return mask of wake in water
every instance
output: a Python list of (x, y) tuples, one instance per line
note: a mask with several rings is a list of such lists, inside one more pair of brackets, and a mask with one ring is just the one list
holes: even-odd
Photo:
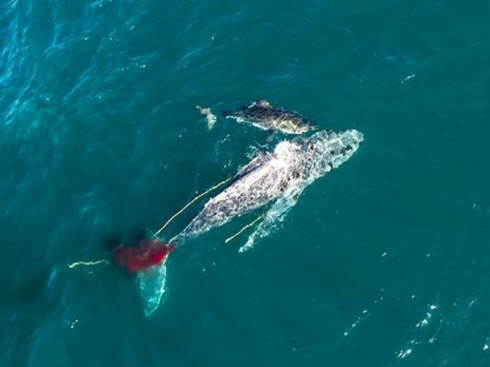
[[(271, 153), (261, 152), (248, 164), (238, 171), (237, 175), (222, 192), (207, 201), (201, 211), (182, 232), (168, 242), (179, 247), (190, 239), (195, 238), (212, 229), (223, 225), (235, 218), (272, 203), (272, 205), (245, 245), (240, 248), (241, 252), (248, 250), (260, 239), (270, 234), (276, 225), (295, 204), (304, 189), (317, 179), (325, 175), (345, 162), (356, 152), (363, 140), (363, 134), (355, 130), (349, 130), (342, 132), (320, 131), (309, 137), (298, 137), (290, 141), (281, 141)], [(147, 305), (147, 314), (151, 314), (158, 306), (164, 292), (165, 274), (165, 267), (161, 266), (141, 276), (140, 283), (143, 297)]]

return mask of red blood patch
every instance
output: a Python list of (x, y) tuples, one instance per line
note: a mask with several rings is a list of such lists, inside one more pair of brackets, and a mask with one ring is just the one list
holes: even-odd
[(171, 244), (165, 245), (161, 240), (155, 240), (143, 239), (134, 247), (129, 247), (124, 245), (120, 245), (113, 249), (112, 252), (116, 263), (126, 268), (129, 273), (133, 273), (145, 270), (151, 267), (159, 264), (163, 262), (171, 251), (175, 249), (175, 246)]

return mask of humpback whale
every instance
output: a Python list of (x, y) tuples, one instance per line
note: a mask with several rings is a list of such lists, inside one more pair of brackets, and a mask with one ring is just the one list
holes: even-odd
[(188, 225), (183, 231), (172, 239), (170, 243), (179, 245), (187, 240), (198, 236), (216, 227), (224, 225), (234, 218), (269, 204), (296, 199), (304, 188), (320, 177), (337, 168), (351, 157), (357, 150), (363, 140), (363, 134), (356, 130), (349, 130), (341, 132), (320, 131), (309, 137), (298, 136), (290, 141), (282, 141), (278, 143), (273, 152), (262, 152), (240, 170), (234, 178), (222, 192), (207, 201), (201, 211)]
[[(238, 250), (241, 252), (247, 250), (254, 245), (255, 240), (268, 235), (276, 222), (296, 203), (303, 190), (313, 182), (349, 160), (358, 149), (363, 139), (363, 134), (355, 130), (347, 130), (342, 132), (320, 131), (308, 137), (299, 136), (289, 141), (280, 141), (273, 151), (260, 153), (240, 170), (224, 190), (206, 202), (198, 215), (186, 226), (182, 232), (168, 242), (179, 247), (187, 241), (212, 229), (223, 225), (235, 218), (257, 209), (270, 205), (261, 222), (249, 237), (247, 243)], [(147, 316), (152, 314), (158, 307), (165, 292), (166, 274), (165, 264), (138, 274), (141, 294), (145, 302), (145, 312)]]
[(233, 119), (240, 123), (247, 122), (254, 126), (263, 130), (276, 131), (286, 134), (294, 134), (299, 135), (311, 131), (316, 130), (316, 125), (305, 117), (294, 111), (288, 110), (281, 108), (275, 107), (266, 100), (258, 100), (247, 106), (244, 106), (234, 110), (226, 111), (222, 111), (222, 116), (226, 118)]

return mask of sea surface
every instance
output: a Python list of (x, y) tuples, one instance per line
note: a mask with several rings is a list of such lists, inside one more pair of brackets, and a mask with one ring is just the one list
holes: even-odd
[[(349, 366), (490, 366), (490, 2), (486, 0), (455, 1), (383, 0), (228, 1), (220, 0), (163, 1), (159, 0), (121, 1), (2, 0), (0, 10), (0, 366), (56, 367), (61, 366), (170, 366), (226, 367), (231, 366)], [(166, 266), (165, 292), (158, 310), (147, 316), (137, 279), (113, 264), (68, 266), (81, 261), (109, 260), (110, 248), (119, 243), (133, 244), (144, 231), (154, 231), (199, 193), (236, 173), (259, 150), (271, 150), (266, 131), (220, 118), (210, 132), (195, 105), (209, 107), (217, 113), (225, 107), (261, 99), (301, 113), (328, 130), (356, 129), (364, 133), (364, 142), (348, 163), (309, 186), (273, 232), (248, 252), (238, 252), (252, 229), (226, 244), (226, 240), (254, 218), (245, 216), (187, 243), (171, 254)], [(179, 233), (200, 210), (206, 199), (202, 199), (174, 220), (161, 235), (166, 240)]]

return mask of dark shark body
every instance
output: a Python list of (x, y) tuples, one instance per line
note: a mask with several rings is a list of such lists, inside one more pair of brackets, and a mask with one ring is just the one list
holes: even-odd
[(236, 120), (238, 122), (247, 122), (254, 126), (264, 130), (277, 131), (287, 134), (302, 134), (316, 129), (315, 124), (311, 121), (297, 112), (272, 106), (268, 101), (261, 100), (235, 110), (225, 111), (222, 113), (223, 117)]

